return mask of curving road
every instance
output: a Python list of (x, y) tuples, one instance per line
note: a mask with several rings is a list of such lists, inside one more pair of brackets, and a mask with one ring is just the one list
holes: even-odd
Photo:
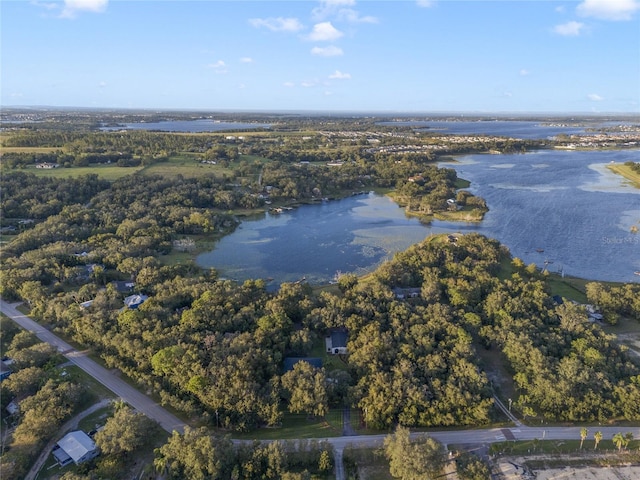
[[(145, 395), (141, 393), (70, 345), (16, 309), (17, 304), (11, 304), (0, 300), (0, 311), (9, 317), (23, 328), (36, 334), (41, 340), (54, 346), (69, 360), (108, 388), (137, 410), (143, 413), (160, 424), (168, 433), (176, 430), (182, 433), (186, 424)], [(581, 427), (533, 427), (523, 426), (514, 416), (516, 427), (447, 431), (434, 431), (427, 434), (445, 445), (476, 444), (489, 444), (509, 440), (579, 440)], [(333, 446), (335, 451), (336, 479), (340, 480), (344, 478), (342, 455), (344, 448), (351, 446), (355, 447), (378, 448), (382, 446), (386, 434), (374, 435), (331, 437), (317, 440), (325, 440)], [(593, 434), (597, 431), (602, 432), (604, 439), (610, 439), (618, 432), (626, 433), (631, 432), (636, 439), (640, 437), (640, 427), (614, 427), (593, 426), (587, 427), (589, 432), (587, 442), (593, 441)], [(421, 433), (413, 433), (412, 437), (418, 437)], [(502, 410), (508, 410), (502, 405)]]
[(86, 372), (138, 411), (159, 423), (166, 431), (170, 433), (176, 430), (182, 433), (186, 424), (157, 403), (91, 359), (84, 353), (79, 351), (16, 309), (19, 303), (10, 304), (0, 299), (0, 311), (26, 330), (33, 332), (41, 340), (52, 345), (71, 362)]

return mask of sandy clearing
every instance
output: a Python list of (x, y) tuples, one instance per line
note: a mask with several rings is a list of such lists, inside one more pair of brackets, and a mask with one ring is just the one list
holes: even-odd
[(636, 466), (618, 466), (616, 467), (566, 467), (562, 469), (550, 469), (535, 471), (535, 479), (538, 480), (636, 480), (640, 479), (640, 467)]

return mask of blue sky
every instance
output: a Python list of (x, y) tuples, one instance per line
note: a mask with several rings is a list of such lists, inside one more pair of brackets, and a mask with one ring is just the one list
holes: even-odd
[(640, 0), (528, 1), (432, 0), (215, 1), (40, 0), (36, 1), (1, 1), (1, 104), (164, 109), (284, 110), (450, 112), (640, 112)]

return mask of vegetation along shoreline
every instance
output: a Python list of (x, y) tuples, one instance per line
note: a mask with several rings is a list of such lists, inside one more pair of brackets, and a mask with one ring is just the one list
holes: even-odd
[[(0, 295), (38, 322), (38, 329), (60, 336), (77, 356), (88, 356), (179, 417), (188, 427), (169, 434), (121, 401), (104, 409), (81, 425), (103, 453), (87, 462), (58, 469), (50, 456), (39, 478), (115, 478), (126, 474), (146, 478), (240, 478), (250, 470), (276, 478), (333, 478), (337, 463), (355, 476), (369, 460), (387, 470), (380, 478), (406, 475), (405, 467), (433, 476), (455, 464), (459, 473), (497, 469), (489, 455), (520, 454), (513, 443), (496, 446), (497, 451), (468, 456), (462, 447), (422, 436), (420, 432), (477, 432), (479, 444), (491, 443), (506, 431), (534, 449), (559, 448), (545, 428), (588, 425), (590, 443), (598, 427), (620, 430), (602, 443), (632, 457), (638, 441), (624, 435), (640, 423), (640, 314), (640, 284), (597, 282), (555, 275), (513, 256), (504, 244), (476, 233), (435, 234), (397, 254), (367, 275), (341, 274), (334, 285), (312, 286), (303, 281), (284, 283), (272, 293), (261, 278), (236, 283), (193, 264), (193, 255), (236, 229), (246, 215), (374, 190), (390, 195), (411, 216), (479, 221), (487, 206), (452, 169), (436, 167), (442, 156), (494, 151), (513, 152), (555, 145), (555, 141), (520, 140), (485, 136), (461, 136), (379, 125), (377, 118), (300, 119), (281, 116), (267, 131), (186, 134), (94, 131), (112, 115), (45, 111), (35, 123), (12, 123), (3, 118), (1, 191), (2, 251)], [(60, 426), (93, 404), (113, 396), (55, 349), (2, 316), (0, 346), (4, 357), (1, 405), (3, 424), (2, 478), (24, 478), (45, 445), (64, 436)], [(367, 452), (350, 449), (336, 439), (380, 434)], [(407, 451), (424, 463), (404, 465)], [(292, 442), (251, 443), (288, 437)], [(90, 169), (87, 175), (73, 176), (74, 169)]]

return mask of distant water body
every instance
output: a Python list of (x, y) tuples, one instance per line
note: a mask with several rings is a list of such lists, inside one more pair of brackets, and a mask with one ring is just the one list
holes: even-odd
[(223, 131), (244, 130), (262, 128), (271, 128), (270, 124), (227, 122), (216, 121), (209, 119), (201, 119), (197, 120), (164, 121), (158, 122), (146, 122), (128, 123), (117, 126), (102, 127), (101, 130), (106, 131), (120, 130), (124, 129), (131, 130), (139, 130), (198, 133)]
[(640, 150), (608, 151), (568, 151), (544, 150), (532, 153), (508, 155), (474, 155), (461, 157), (458, 163), (441, 164), (457, 170), (458, 175), (473, 182), (470, 190), (487, 200), (490, 209), (483, 222), (476, 224), (435, 221), (428, 226), (405, 216), (404, 211), (388, 198), (371, 193), (316, 205), (307, 205), (280, 215), (265, 214), (263, 219), (244, 221), (234, 233), (220, 240), (213, 251), (201, 255), (196, 259), (199, 266), (217, 268), (223, 276), (239, 280), (251, 278), (270, 278), (276, 283), (296, 281), (304, 277), (312, 284), (326, 283), (334, 278), (336, 272), (366, 273), (373, 270), (384, 260), (435, 233), (459, 232), (464, 233), (477, 232), (498, 240), (509, 248), (513, 255), (541, 267), (546, 263), (550, 271), (596, 280), (634, 282), (640, 280), (633, 272), (640, 271), (640, 234), (631, 233), (633, 225), (640, 227), (640, 191), (606, 168), (609, 162), (640, 161)]
[[(446, 134), (469, 135), (479, 135), (502, 136), (521, 139), (549, 139), (561, 134), (570, 135), (582, 135), (587, 133), (585, 127), (573, 126), (564, 126), (559, 124), (529, 121), (519, 121), (480, 120), (476, 121), (432, 121), (380, 122), (380, 125), (391, 126), (408, 126), (420, 130), (437, 132)], [(591, 123), (589, 127), (601, 127), (624, 124), (626, 122), (608, 122), (597, 125)]]
[(583, 278), (610, 281), (639, 282), (640, 277), (633, 273), (640, 270), (640, 233), (632, 233), (633, 226), (640, 229), (640, 190), (606, 168), (609, 163), (640, 162), (640, 150), (596, 151), (570, 151), (542, 150), (525, 154), (501, 155), (472, 155), (459, 158), (457, 163), (444, 163), (440, 166), (455, 168), (459, 176), (472, 181), (470, 190), (486, 200), (490, 210), (481, 224), (460, 224), (456, 229), (462, 232), (477, 232), (499, 240), (509, 248), (513, 255), (542, 267), (547, 260), (549, 270)]

